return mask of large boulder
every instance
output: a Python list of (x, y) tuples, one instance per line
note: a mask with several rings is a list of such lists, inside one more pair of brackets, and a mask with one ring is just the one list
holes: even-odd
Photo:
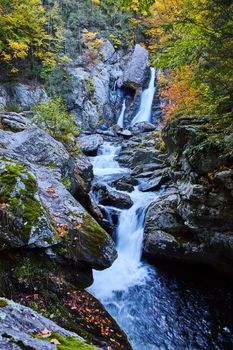
[[(61, 274), (68, 265), (75, 266), (72, 279), (78, 281), (84, 286), (90, 285), (92, 278), (90, 268), (102, 269), (110, 266), (117, 256), (114, 244), (110, 237), (90, 215), (72, 194), (72, 190), (77, 184), (75, 169), (75, 163), (70, 157), (63, 145), (55, 140), (45, 132), (38, 128), (24, 122), (24, 117), (18, 114), (18, 124), (26, 126), (23, 131), (14, 132), (9, 130), (0, 129), (0, 155), (1, 159), (0, 178), (1, 182), (0, 197), (0, 234), (1, 240), (0, 247), (3, 257), (3, 252), (12, 250), (19, 266), (21, 263), (16, 256), (24, 247), (27, 251), (32, 267), (37, 253), (44, 256), (44, 273), (47, 274), (48, 262), (52, 260), (56, 261), (54, 274), (57, 274), (56, 267), (60, 267)], [(83, 271), (83, 263), (86, 268), (86, 277)], [(0, 120), (6, 117), (0, 115)], [(14, 125), (14, 130), (19, 129)], [(14, 121), (16, 121), (15, 115), (13, 115)]]
[(63, 346), (68, 349), (74, 346), (78, 349), (79, 348), (87, 350), (92, 350), (97, 349), (96, 347), (89, 345), (80, 337), (76, 334), (58, 326), (57, 324), (37, 313), (27, 307), (17, 304), (12, 301), (5, 299), (0, 299), (0, 349), (18, 350), (22, 349), (45, 350), (56, 350), (58, 345)]
[(149, 66), (149, 54), (147, 50), (141, 46), (137, 44), (124, 72), (124, 85), (131, 88), (135, 90), (143, 86), (147, 73)]
[(104, 40), (103, 45), (100, 51), (100, 53), (102, 56), (102, 58), (103, 62), (114, 63), (117, 61), (117, 57), (115, 49), (112, 44), (109, 40)]
[(84, 154), (80, 153), (76, 158), (75, 160), (76, 168), (76, 172), (84, 181), (87, 186), (87, 193), (90, 190), (92, 181), (94, 177), (93, 170), (93, 166), (88, 157), (87, 158)]
[(96, 156), (99, 148), (103, 143), (103, 137), (97, 134), (92, 134), (94, 135), (84, 135), (79, 138), (81, 149), (84, 154), (88, 156)]
[(133, 205), (133, 202), (129, 195), (116, 191), (112, 190), (111, 188), (106, 185), (98, 183), (93, 186), (93, 191), (96, 192), (98, 199), (99, 203), (103, 205), (117, 207), (115, 208), (128, 209)]
[(23, 109), (27, 109), (31, 106), (37, 104), (43, 100), (47, 100), (48, 98), (47, 94), (43, 86), (39, 84), (27, 84), (18, 83), (14, 84), (4, 84), (0, 86), (0, 105), (3, 108), (10, 104), (18, 107)]
[(132, 133), (132, 134), (136, 135), (141, 133), (153, 131), (157, 128), (156, 127), (155, 125), (148, 122), (140, 122), (136, 124), (130, 128), (130, 130)]
[[(0, 349), (18, 350), (22, 349), (45, 350), (65, 349), (68, 350), (75, 349), (90, 350), (111, 348), (117, 350), (123, 349), (132, 350), (127, 337), (114, 320), (108, 313), (100, 302), (92, 296), (86, 291), (71, 290), (58, 297), (51, 298), (51, 293), (41, 294), (37, 292), (15, 296), (15, 300), (21, 304), (17, 304), (10, 300), (0, 298)], [(34, 311), (30, 308), (35, 308), (37, 312)], [(61, 328), (58, 324), (63, 324)], [(41, 316), (45, 313), (46, 317)], [(72, 328), (72, 332), (68, 330)], [(107, 331), (111, 328), (111, 332)], [(88, 343), (83, 338), (87, 339)]]

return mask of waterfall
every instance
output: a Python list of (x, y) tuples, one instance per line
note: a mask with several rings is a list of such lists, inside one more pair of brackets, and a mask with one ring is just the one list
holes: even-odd
[(151, 120), (151, 116), (153, 100), (155, 92), (155, 84), (156, 72), (155, 68), (151, 68), (151, 76), (148, 88), (147, 89), (143, 91), (141, 99), (140, 107), (138, 112), (131, 122), (131, 126), (135, 125), (137, 123), (145, 121), (146, 122), (150, 122)]
[(124, 99), (121, 112), (117, 123), (123, 130), (124, 127), (124, 116), (126, 108), (126, 100)]
[[(135, 190), (129, 194), (133, 202), (133, 206), (129, 209), (121, 211), (117, 230), (116, 234), (117, 242), (118, 258), (108, 270), (94, 272), (94, 283), (90, 291), (100, 299), (111, 297), (114, 292), (126, 290), (132, 285), (143, 283), (147, 277), (148, 272), (147, 267), (140, 262), (144, 228), (143, 230), (144, 219), (147, 207), (156, 197), (155, 193), (143, 193), (138, 190), (135, 186)], [(120, 168), (118, 163), (114, 160), (114, 156), (119, 152), (118, 147), (107, 143), (103, 145), (99, 156), (97, 156), (93, 162), (94, 169), (94, 173), (100, 175), (106, 175), (107, 173), (112, 176), (122, 171), (126, 173), (127, 169)]]

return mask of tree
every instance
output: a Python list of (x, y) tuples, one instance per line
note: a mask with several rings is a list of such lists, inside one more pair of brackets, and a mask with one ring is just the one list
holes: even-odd
[(48, 32), (46, 29), (47, 23), (47, 16), (40, 0), (0, 0), (0, 64), (7, 67), (7, 72), (11, 74), (18, 73), (25, 68), (25, 65), (29, 65), (33, 73), (37, 65), (51, 66), (55, 64), (54, 53), (55, 47), (52, 48), (53, 37)]
[[(189, 82), (186, 87), (191, 89), (192, 101), (189, 102), (194, 108), (195, 112), (209, 114), (219, 114), (232, 112), (233, 88), (233, 77), (232, 73), (233, 65), (232, 49), (233, 3), (229, 0), (156, 0), (150, 10), (150, 16), (144, 17), (144, 22), (147, 26), (147, 32), (150, 42), (149, 49), (151, 50), (154, 64), (163, 69), (169, 69), (170, 75), (168, 75), (169, 95), (172, 100), (177, 99), (175, 95), (181, 96), (180, 88), (185, 86), (185, 81), (181, 84), (182, 77), (181, 72), (183, 72), (183, 81), (188, 77), (184, 73), (192, 71), (192, 77), (188, 74), (189, 78)], [(178, 108), (184, 114), (190, 113), (190, 109)], [(197, 93), (198, 98), (193, 96), (193, 90), (194, 86)], [(177, 78), (179, 75), (179, 85)], [(173, 98), (170, 93), (174, 94)]]

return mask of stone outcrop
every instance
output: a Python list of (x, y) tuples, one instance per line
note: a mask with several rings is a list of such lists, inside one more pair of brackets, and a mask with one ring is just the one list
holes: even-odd
[(106, 185), (99, 183), (98, 183), (93, 186), (93, 190), (96, 194), (98, 197), (98, 202), (103, 205), (116, 207), (117, 208), (124, 209), (128, 209), (133, 205), (133, 201), (131, 199), (129, 195), (116, 191), (114, 191)]
[[(4, 128), (0, 130), (0, 155), (1, 159), (0, 172), (1, 185), (0, 194), (0, 235), (1, 239), (0, 246), (1, 252), (10, 251), (14, 252), (16, 258), (11, 264), (23, 265), (23, 258), (20, 263), (20, 252), (23, 248), (27, 250), (29, 260), (36, 256), (37, 252), (39, 261), (44, 256), (44, 273), (47, 274), (48, 265), (51, 264), (55, 276), (58, 269), (62, 273), (63, 267), (74, 264), (75, 268), (71, 279), (75, 283), (85, 286), (89, 285), (92, 280), (91, 268), (103, 269), (111, 265), (117, 256), (113, 241), (77, 200), (72, 194), (78, 185), (77, 175), (75, 171), (75, 163), (70, 157), (63, 145), (55, 140), (45, 132), (35, 126), (28, 124), (23, 115), (8, 114), (0, 114), (0, 119), (4, 121)], [(14, 125), (14, 130), (22, 131), (9, 131), (11, 117), (18, 126)], [(50, 283), (56, 285), (54, 278)], [(30, 263), (34, 267), (35, 259)], [(86, 277), (83, 273), (86, 268)], [(85, 177), (85, 171), (81, 174)], [(90, 166), (86, 176), (90, 171)]]
[(97, 59), (92, 62), (86, 62), (85, 55), (79, 57), (75, 60), (71, 61), (66, 68), (68, 74), (72, 92), (67, 98), (69, 110), (74, 114), (78, 123), (84, 131), (88, 131), (95, 132), (98, 126), (105, 130), (116, 124), (121, 111), (123, 100), (123, 94), (127, 100), (127, 109), (126, 113), (130, 119), (139, 106), (142, 89), (144, 85), (149, 77), (149, 69), (148, 51), (139, 45), (126, 51), (122, 50), (115, 50), (111, 42), (107, 40), (103, 40), (103, 45)]
[(148, 71), (149, 65), (149, 55), (148, 51), (141, 46), (140, 45), (136, 45), (133, 53), (128, 63), (124, 72), (124, 85), (131, 88), (132, 89), (136, 90), (144, 85), (145, 79), (146, 76)]
[(59, 344), (67, 349), (71, 349), (72, 346), (80, 347), (84, 350), (91, 350), (98, 349), (94, 346), (88, 345), (83, 339), (76, 334), (58, 326), (57, 324), (50, 320), (33, 311), (27, 307), (17, 304), (12, 301), (5, 299), (0, 299), (0, 348), (5, 350), (9, 349), (16, 350), (24, 349), (41, 350), (53, 350), (57, 349)]
[(32, 105), (37, 105), (40, 101), (49, 99), (42, 85), (36, 84), (31, 84), (31, 85), (20, 83), (15, 84), (11, 84), (4, 84), (0, 86), (0, 109), (3, 109), (10, 105), (11, 106), (13, 105), (23, 109), (28, 109)]
[(233, 200), (232, 192), (233, 184), (232, 169), (233, 165), (231, 120), (226, 116), (220, 121), (212, 117), (204, 118), (185, 118), (177, 119), (169, 124), (163, 131), (163, 137), (168, 148), (170, 163), (170, 174), (172, 181), (171, 186), (176, 189), (172, 196), (167, 192), (152, 204), (148, 210), (145, 223), (145, 229), (144, 252), (154, 257), (174, 258), (209, 264), (232, 275), (231, 267), (233, 260), (233, 216), (232, 212)]
[(80, 146), (83, 153), (88, 156), (96, 156), (99, 148), (103, 143), (103, 139), (101, 135), (95, 134), (91, 134), (93, 135), (84, 135), (79, 138)]

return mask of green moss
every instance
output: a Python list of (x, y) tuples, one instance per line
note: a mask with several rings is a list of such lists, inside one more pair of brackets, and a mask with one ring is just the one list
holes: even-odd
[(3, 299), (0, 299), (0, 308), (3, 308), (7, 306), (8, 304), (7, 300)]
[(22, 107), (21, 109), (20, 106), (15, 103), (11, 102), (12, 103), (8, 103), (5, 109), (7, 112), (11, 112), (20, 113), (22, 111)]
[(88, 245), (88, 249), (91, 255), (95, 257), (98, 257), (100, 253), (101, 248), (104, 243), (104, 242), (108, 236), (104, 229), (88, 214), (83, 218), (83, 223), (81, 229), (80, 229), (85, 236), (85, 240), (87, 245)]
[(94, 77), (90, 76), (89, 75), (87, 83), (87, 88), (89, 100), (93, 95), (94, 91), (94, 87), (93, 78)]
[(37, 224), (39, 218), (42, 213), (42, 208), (35, 196), (38, 190), (35, 178), (29, 172), (24, 166), (24, 165), (18, 162), (10, 160), (3, 162), (1, 158), (0, 159), (2, 162), (0, 169), (0, 181), (1, 185), (0, 192), (0, 203), (3, 203), (7, 205), (7, 214), (9, 217), (9, 221), (17, 217), (23, 220), (18, 228), (14, 227), (13, 228), (15, 231), (17, 229), (19, 235), (24, 239), (27, 240), (33, 226)]
[[(93, 350), (97, 349), (93, 346), (91, 345), (89, 345), (78, 339), (74, 337), (68, 337), (66, 338), (56, 333), (52, 333), (51, 336), (51, 337), (43, 339), (43, 340), (51, 342), (54, 338), (55, 339), (61, 344), (58, 344), (57, 349), (60, 350)], [(41, 338), (37, 337), (38, 338), (42, 340)]]
[(109, 36), (112, 41), (113, 45), (115, 49), (119, 49), (121, 47), (122, 43), (120, 39), (117, 35), (113, 34), (110, 34)]
[(72, 183), (70, 178), (68, 177), (64, 178), (61, 179), (63, 180), (61, 180), (63, 184), (66, 188), (68, 190), (70, 190)]

